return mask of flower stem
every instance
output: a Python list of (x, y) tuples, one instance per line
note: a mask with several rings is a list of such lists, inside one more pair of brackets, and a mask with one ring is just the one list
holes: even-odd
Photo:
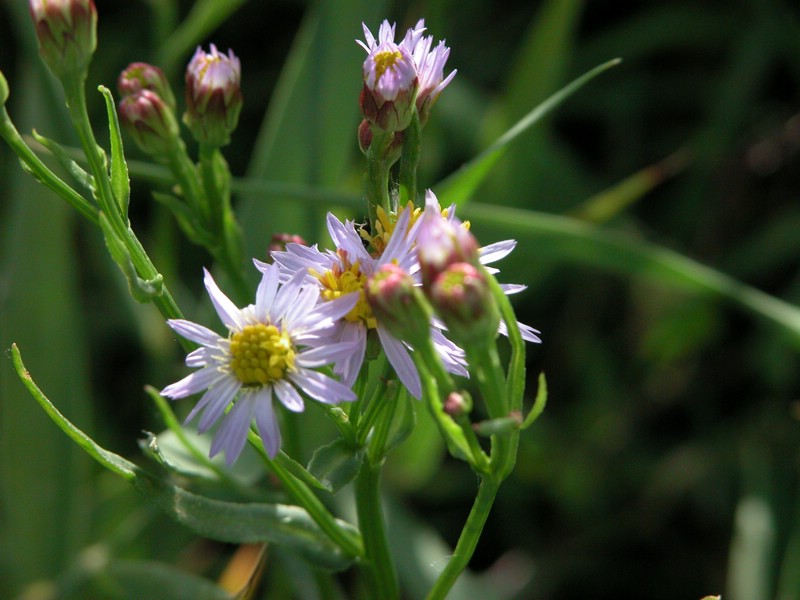
[(399, 587), (396, 573), (388, 545), (380, 495), (380, 477), (382, 461), (375, 465), (365, 452), (365, 458), (355, 483), (355, 493), (359, 524), (364, 543), (366, 560), (363, 566), (371, 600), (395, 600), (399, 598)]
[(467, 567), (476, 547), (496, 496), (500, 482), (492, 476), (482, 478), (474, 503), (460, 536), (453, 554), (444, 569), (440, 574), (428, 595), (426, 600), (444, 600), (459, 576)]

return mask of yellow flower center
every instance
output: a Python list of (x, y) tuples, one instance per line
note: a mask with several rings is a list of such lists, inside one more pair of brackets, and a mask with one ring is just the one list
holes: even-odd
[(380, 79), (384, 74), (386, 70), (394, 66), (397, 62), (402, 60), (402, 55), (399, 50), (394, 51), (384, 51), (376, 53), (373, 57), (373, 60), (375, 64), (376, 81)]
[(245, 385), (264, 385), (282, 379), (287, 370), (294, 370), (295, 351), (290, 338), (287, 333), (279, 331), (276, 326), (259, 323), (255, 325), (248, 325), (240, 331), (233, 333), (230, 340), (230, 348), (232, 359), (230, 364), (234, 374)]
[(376, 328), (376, 320), (366, 299), (364, 288), (368, 277), (360, 270), (360, 262), (350, 263), (346, 252), (342, 249), (338, 250), (341, 261), (340, 265), (335, 265), (333, 269), (320, 273), (310, 268), (310, 273), (319, 280), (322, 285), (322, 297), (326, 300), (333, 300), (353, 292), (359, 292), (359, 298), (355, 306), (343, 317), (350, 322), (362, 322), (369, 328)]
[(367, 232), (364, 228), (359, 231), (361, 236), (370, 246), (372, 256), (376, 258), (380, 257), (388, 244), (398, 219), (403, 210), (411, 210), (407, 232), (413, 226), (417, 219), (422, 213), (422, 209), (418, 207), (414, 208), (410, 201), (406, 208), (402, 209), (398, 214), (388, 213), (381, 206), (377, 207), (377, 219), (372, 225), (372, 232)]

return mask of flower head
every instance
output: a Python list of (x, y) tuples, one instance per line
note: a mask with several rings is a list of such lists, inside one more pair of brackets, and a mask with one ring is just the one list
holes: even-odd
[(409, 30), (403, 43), (412, 54), (418, 75), (418, 91), (416, 101), (416, 107), (419, 114), (420, 122), (424, 127), (429, 117), (431, 107), (441, 92), (450, 82), (458, 71), (454, 70), (444, 77), (444, 67), (450, 54), (450, 48), (445, 45), (445, 40), (440, 41), (432, 50), (433, 36), (424, 36), (425, 27), (424, 19), (420, 19), (414, 29)]
[(227, 54), (220, 53), (212, 43), (208, 54), (198, 47), (187, 68), (185, 77), (187, 110), (184, 116), (184, 121), (198, 142), (220, 147), (229, 143), (231, 134), (236, 127), (243, 102), (240, 86), (241, 68), (239, 60), (230, 49)]
[(142, 89), (137, 92), (123, 97), (119, 104), (119, 110), (120, 122), (131, 135), (139, 147), (146, 153), (155, 157), (165, 156), (175, 148), (178, 140), (179, 132), (178, 125), (173, 111), (170, 106), (166, 104), (160, 95), (148, 89)]
[(187, 422), (202, 412), (198, 428), (201, 434), (222, 418), (211, 447), (211, 457), (224, 450), (229, 465), (235, 461), (243, 449), (251, 423), (254, 419), (268, 456), (274, 457), (280, 446), (280, 433), (273, 404), (275, 398), (291, 412), (304, 411), (304, 402), (300, 392), (320, 402), (331, 404), (357, 399), (350, 388), (315, 369), (332, 363), (353, 352), (353, 343), (331, 343), (328, 332), (334, 322), (351, 310), (355, 297), (347, 297), (333, 302), (318, 304), (319, 288), (305, 284), (301, 273), (280, 285), (278, 268), (259, 263), (263, 275), (257, 291), (255, 303), (239, 310), (217, 286), (209, 272), (205, 270), (205, 286), (218, 315), (228, 330), (227, 335), (221, 336), (204, 326), (182, 319), (168, 321), (169, 326), (180, 335), (201, 345), (186, 357), (187, 366), (199, 369), (183, 379), (164, 388), (161, 393), (168, 398), (182, 398), (206, 390), (187, 418)]
[(175, 110), (176, 104), (174, 95), (164, 72), (156, 66), (141, 62), (133, 62), (120, 73), (117, 82), (117, 86), (120, 96), (124, 97), (135, 94), (143, 90), (149, 90), (157, 94), (166, 105)]
[(34, 24), (40, 55), (50, 70), (60, 79), (85, 75), (96, 47), (97, 12), (93, 0), (29, 0), (29, 8)]
[[(350, 293), (357, 293), (358, 301), (350, 312), (340, 321), (337, 336), (341, 341), (355, 341), (358, 347), (352, 354), (336, 364), (334, 371), (347, 384), (352, 384), (358, 375), (366, 354), (368, 332), (376, 332), (386, 355), (402, 383), (416, 398), (421, 396), (420, 378), (411, 357), (409, 345), (394, 335), (373, 311), (365, 290), (374, 276), (386, 265), (393, 264), (406, 273), (413, 275), (417, 270), (414, 248), (417, 224), (411, 225), (412, 211), (410, 207), (400, 211), (392, 225), (387, 244), (375, 255), (368, 252), (353, 222), (342, 223), (332, 214), (328, 214), (328, 230), (337, 250), (322, 252), (315, 246), (310, 247), (288, 244), (286, 251), (271, 253), (286, 278), (300, 272), (307, 272), (309, 280), (318, 285), (323, 299), (332, 300)], [(463, 352), (451, 342), (431, 323), (430, 334), (446, 368), (452, 372), (465, 375)]]
[(363, 86), (360, 101), (362, 113), (365, 119), (380, 131), (387, 132), (403, 131), (410, 124), (414, 109), (417, 90), (417, 70), (411, 53), (405, 46), (394, 42), (395, 27), (385, 20), (380, 26), (377, 40), (365, 25), (362, 25), (366, 42), (356, 41), (369, 53), (363, 64)]

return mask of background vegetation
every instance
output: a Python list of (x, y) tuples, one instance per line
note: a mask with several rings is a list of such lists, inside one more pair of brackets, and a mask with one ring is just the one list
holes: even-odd
[[(715, 592), (731, 600), (800, 599), (800, 367), (800, 10), (793, 0), (518, 1), (438, 0), (398, 3), (370, 0), (247, 2), (243, 0), (98, 2), (100, 43), (88, 85), (113, 84), (119, 71), (136, 59), (162, 65), (180, 91), (183, 67), (198, 42), (232, 48), (242, 59), (245, 109), (226, 157), (242, 183), (236, 200), (251, 256), (264, 257), (272, 233), (288, 231), (322, 242), (321, 217), (330, 207), (357, 217), (362, 163), (355, 137), (362, 51), (355, 43), (362, 20), (374, 30), (385, 16), (403, 31), (423, 15), (434, 37), (447, 39), (457, 77), (441, 98), (424, 133), (421, 184), (438, 192), (443, 180), (566, 82), (613, 57), (624, 59), (512, 144), (461, 210), (483, 244), (513, 236), (519, 247), (502, 266), (501, 280), (529, 284), (515, 300), (520, 319), (543, 330), (543, 345), (529, 348), (529, 378), (546, 371), (551, 398), (544, 416), (524, 435), (517, 469), (503, 489), (472, 566), (476, 576), (452, 597), (569, 599), (696, 598)], [(134, 304), (98, 233), (27, 175), (4, 145), (0, 150), (0, 343), (5, 351), (16, 341), (40, 386), (68, 417), (105, 446), (139, 461), (142, 431), (164, 429), (142, 385), (164, 386), (182, 373), (178, 346), (153, 307)], [(53, 425), (20, 384), (4, 351), (0, 370), (0, 597), (46, 598), (50, 592), (72, 590), (73, 597), (158, 597), (115, 587), (114, 574), (154, 559), (214, 579), (234, 549), (195, 538), (149, 506), (127, 485), (97, 467)], [(413, 439), (393, 453), (385, 481), (404, 588), (413, 599), (427, 587), (421, 570), (447, 553), (439, 544), (453, 544), (474, 493), (475, 480), (463, 464), (450, 463), (423, 413)], [(13, 88), (8, 109), (19, 126), (71, 144), (60, 90), (39, 62), (24, 1), (0, 2), (0, 66)], [(144, 163), (133, 167), (132, 219), (137, 230), (189, 316), (210, 323), (209, 304), (200, 294), (200, 267), (210, 259), (181, 239), (171, 218), (149, 196), (159, 183)], [(287, 585), (307, 572), (293, 556), (275, 551), (266, 565), (262, 598), (288, 598)], [(286, 442), (305, 459), (331, 430), (311, 408)], [(99, 133), (105, 129), (100, 95), (90, 93)], [(296, 597), (316, 598), (312, 578), (304, 578)], [(129, 157), (142, 159), (129, 141)]]

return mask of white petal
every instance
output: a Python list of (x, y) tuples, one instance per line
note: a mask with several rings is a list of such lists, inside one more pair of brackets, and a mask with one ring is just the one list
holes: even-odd
[(254, 415), (256, 404), (251, 394), (241, 396), (224, 418), (213, 440), (210, 451), (211, 458), (224, 449), (227, 465), (231, 466), (239, 456), (246, 442), (250, 424)]
[(501, 288), (506, 295), (509, 295), (521, 292), (527, 289), (527, 285), (519, 284), (500, 284)]
[(503, 258), (509, 254), (514, 249), (517, 244), (516, 240), (506, 240), (490, 244), (479, 249), (479, 259), (481, 264), (486, 264), (494, 262)]
[(244, 324), (239, 310), (233, 303), (219, 288), (208, 270), (204, 268), (204, 283), (216, 311), (223, 323), (231, 330), (239, 330), (243, 328)]
[(337, 362), (334, 368), (334, 373), (338, 375), (345, 386), (352, 387), (360, 372), (364, 359), (366, 351), (367, 335), (367, 329), (363, 325), (356, 323), (347, 323), (342, 329), (340, 341), (345, 342), (355, 342), (355, 349), (352, 354)]
[(357, 399), (356, 395), (350, 388), (323, 374), (315, 371), (304, 369), (298, 369), (298, 371), (289, 375), (289, 379), (311, 398), (327, 404), (333, 404), (345, 401), (353, 401)]
[(299, 321), (302, 322), (311, 313), (319, 299), (320, 295), (319, 287), (307, 285), (302, 288), (295, 301), (288, 308), (284, 315), (284, 327), (291, 331), (295, 323)]
[(358, 348), (358, 343), (354, 341), (352, 342), (329, 343), (319, 347), (305, 350), (297, 355), (295, 361), (298, 366), (308, 368), (318, 368), (341, 360), (353, 354)]
[(335, 321), (345, 316), (357, 303), (360, 297), (360, 292), (353, 292), (329, 301), (320, 303), (314, 310), (313, 315), (313, 319), (317, 322), (319, 327), (323, 327), (327, 325), (322, 321), (328, 320)]
[(279, 429), (271, 395), (265, 398), (263, 397), (258, 397), (255, 412), (255, 418), (257, 427), (265, 449), (270, 458), (274, 458), (280, 449), (281, 441), (281, 435)]
[(275, 394), (284, 406), (289, 410), (293, 412), (302, 412), (304, 409), (304, 402), (302, 398), (295, 388), (287, 380), (280, 380), (274, 383)]
[(166, 322), (176, 333), (189, 340), (205, 346), (212, 346), (217, 344), (221, 338), (219, 334), (203, 326), (184, 319), (171, 319)]
[[(521, 337), (525, 340), (534, 343), (541, 343), (541, 339), (536, 334), (540, 333), (539, 331), (527, 325), (517, 321), (517, 325), (520, 331)], [(508, 336), (508, 329), (506, 323), (501, 320), (498, 330), (501, 335)]]
[(280, 276), (278, 267), (264, 263), (264, 268), (261, 280), (258, 286), (256, 295), (255, 312), (256, 319), (261, 323), (267, 323), (269, 309), (273, 304), (278, 289)]
[(160, 393), (163, 396), (175, 399), (182, 398), (197, 393), (210, 387), (217, 381), (228, 376), (219, 370), (216, 366), (210, 366), (194, 372), (175, 383), (166, 386)]
[(419, 374), (410, 356), (409, 351), (402, 342), (393, 337), (389, 332), (379, 325), (377, 329), (382, 346), (390, 363), (394, 369), (399, 379), (408, 390), (415, 398), (420, 399), (422, 394)]
[(214, 394), (204, 411), (198, 425), (198, 430), (201, 434), (210, 428), (224, 412), (241, 388), (243, 384), (236, 378), (232, 376), (220, 382), (208, 391), (206, 395)]
[(191, 368), (197, 368), (204, 367), (215, 362), (213, 359), (213, 350), (207, 347), (200, 347), (191, 352), (186, 356), (185, 365)]

